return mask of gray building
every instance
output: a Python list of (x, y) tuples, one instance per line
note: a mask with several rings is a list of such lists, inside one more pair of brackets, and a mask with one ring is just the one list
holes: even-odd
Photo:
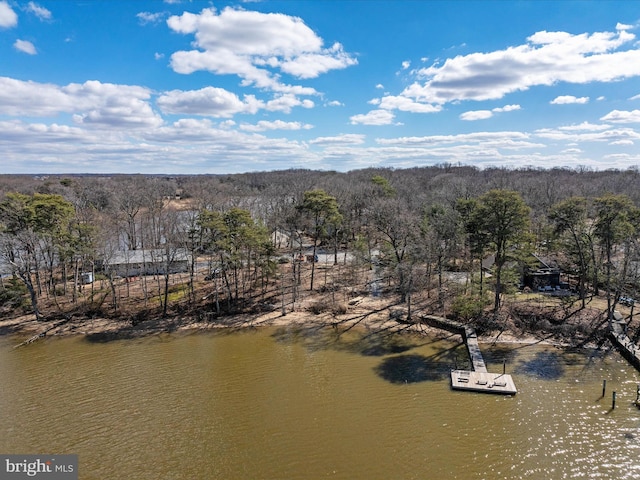
[(110, 272), (115, 275), (126, 277), (142, 275), (148, 275), (185, 272), (189, 270), (189, 266), (191, 263), (191, 256), (186, 249), (143, 249), (137, 250), (116, 251), (109, 258), (105, 258), (102, 263), (102, 269), (106, 272)]

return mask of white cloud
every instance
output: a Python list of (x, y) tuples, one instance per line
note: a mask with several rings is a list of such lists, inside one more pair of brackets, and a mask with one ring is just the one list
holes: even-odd
[(239, 113), (256, 113), (260, 108), (264, 108), (264, 103), (256, 99), (253, 95), (246, 96), (242, 101), (236, 94), (221, 88), (211, 87), (206, 87), (199, 90), (186, 91), (176, 90), (163, 93), (157, 100), (157, 103), (163, 112), (174, 114), (178, 113), (196, 115), (206, 115), (216, 117), (231, 117)]
[(549, 103), (559, 105), (564, 104), (585, 104), (589, 102), (589, 97), (578, 97), (567, 95), (563, 96), (558, 96)]
[(610, 128), (610, 126), (606, 124), (592, 124), (586, 121), (582, 123), (577, 125), (572, 125), (559, 127), (559, 130), (568, 131), (601, 131), (606, 130)]
[[(526, 90), (534, 86), (548, 86), (560, 82), (579, 84), (595, 82), (610, 82), (640, 75), (640, 50), (633, 43), (635, 36), (624, 29), (614, 32), (599, 32), (574, 35), (564, 32), (537, 32), (529, 37), (526, 44), (486, 53), (474, 53), (447, 59), (442, 65), (437, 64), (419, 71), (419, 76), (426, 79), (423, 83), (415, 82), (403, 91), (402, 95), (429, 103), (440, 104), (462, 100), (486, 100), (499, 99), (510, 93)], [(624, 46), (631, 46), (626, 49), (619, 49)]]
[(407, 60), (405, 61), (403, 61), (401, 65), (402, 66), (402, 70), (405, 70), (409, 68), (411, 64), (411, 62)]
[(341, 44), (335, 43), (329, 48), (323, 47), (323, 41), (300, 18), (281, 14), (242, 10), (227, 7), (219, 13), (213, 8), (203, 9), (199, 14), (185, 13), (179, 16), (171, 16), (167, 21), (168, 26), (176, 32), (189, 35), (193, 34), (195, 38), (193, 44), (196, 49), (176, 52), (171, 56), (171, 66), (176, 72), (186, 74), (203, 70), (218, 74), (233, 74), (243, 78), (243, 84), (274, 91), (308, 95), (316, 93), (314, 89), (286, 85), (281, 82), (278, 71), (302, 79), (314, 78), (331, 70), (344, 68), (357, 64), (357, 60), (344, 51)]
[(384, 85), (382, 84), (378, 84), (374, 87), (377, 89), (384, 89)]
[(627, 139), (622, 139), (624, 140), (619, 140), (610, 142), (610, 145), (631, 146), (635, 145), (635, 142), (631, 140)]
[(32, 1), (27, 4), (26, 11), (35, 15), (42, 20), (50, 20), (52, 17), (52, 13), (46, 8), (39, 5)]
[(330, 49), (324, 49), (317, 53), (306, 53), (297, 55), (295, 58), (282, 61), (279, 66), (282, 71), (301, 79), (314, 78), (329, 71), (336, 69), (342, 69), (357, 64), (357, 61), (344, 51), (341, 44), (335, 43)]
[(468, 111), (461, 114), (459, 118), (465, 121), (473, 121), (487, 119), (493, 117), (493, 112), (489, 110), (479, 110), (475, 111)]
[(604, 142), (608, 143), (626, 140), (636, 141), (640, 139), (640, 133), (630, 128), (613, 128), (608, 125), (606, 129), (588, 128), (583, 129), (568, 127), (562, 127), (562, 129), (541, 129), (536, 131), (535, 135), (539, 138), (556, 142), (569, 142), (576, 145), (587, 142)]
[[(256, 167), (265, 170), (291, 168), (309, 168), (323, 166), (322, 159), (316, 154), (309, 152), (308, 147), (302, 143), (280, 138), (273, 139), (257, 134), (249, 134), (214, 126), (210, 120), (181, 119), (172, 124), (132, 131), (128, 129), (95, 131), (84, 126), (72, 127), (61, 125), (28, 124), (18, 120), (0, 122), (0, 142), (5, 160), (3, 167), (22, 172), (42, 172), (43, 168), (52, 173), (85, 172), (120, 172), (165, 173), (168, 165), (177, 170), (205, 173), (244, 172)], [(256, 159), (256, 151), (262, 154)]]
[(154, 52), (154, 57), (156, 60), (160, 60), (160, 59), (164, 58), (165, 55), (162, 53), (156, 52), (155, 54)]
[(521, 109), (521, 106), (517, 104), (514, 104), (510, 105), (506, 105), (503, 107), (499, 107), (492, 109), (492, 112), (499, 113), (505, 112), (516, 111)]
[(626, 111), (614, 110), (609, 113), (601, 118), (599, 120), (615, 123), (640, 123), (640, 110)]
[(344, 106), (344, 104), (342, 102), (336, 100), (330, 101), (325, 105), (333, 107), (338, 106)]
[(151, 96), (150, 90), (142, 87), (102, 83), (98, 81), (88, 81), (82, 84), (71, 84), (60, 86), (29, 81), (27, 82), (6, 77), (0, 77), (0, 114), (12, 116), (54, 116), (64, 113), (71, 113), (76, 123), (94, 126), (122, 126), (129, 128), (156, 126), (162, 124), (162, 120), (152, 109), (148, 101)]
[(294, 107), (311, 108), (315, 106), (314, 102), (308, 99), (301, 100), (293, 94), (282, 94), (277, 96), (265, 103), (265, 109), (271, 111), (280, 111), (289, 114)]
[(166, 14), (163, 12), (158, 12), (154, 13), (148, 12), (139, 12), (136, 16), (139, 20), (140, 24), (144, 25), (149, 24), (156, 24), (163, 20)]
[(521, 106), (517, 104), (513, 104), (509, 105), (506, 105), (502, 107), (497, 107), (490, 110), (484, 110), (468, 111), (461, 114), (459, 118), (464, 121), (472, 121), (483, 120), (488, 119), (493, 117), (494, 113), (499, 113), (515, 111), (520, 110)]
[(240, 129), (244, 131), (257, 132), (271, 130), (287, 130), (292, 131), (304, 129), (305, 130), (313, 129), (313, 126), (309, 124), (303, 124), (299, 122), (287, 122), (280, 120), (276, 120), (274, 121), (259, 121), (256, 125), (244, 124), (240, 125)]
[(499, 132), (477, 132), (465, 134), (449, 135), (438, 135), (418, 137), (402, 137), (387, 139), (375, 139), (378, 144), (390, 146), (420, 146), (425, 147), (442, 146), (454, 144), (480, 144), (486, 146), (506, 145), (511, 146), (518, 145), (519, 147), (528, 148), (542, 145), (529, 142), (530, 135), (522, 132), (504, 131)]
[(350, 117), (351, 124), (378, 125), (388, 125), (392, 123), (395, 117), (393, 113), (387, 110), (379, 109), (377, 110), (373, 110), (365, 114), (361, 114), (355, 115)]
[(16, 13), (12, 9), (6, 1), (0, 1), (0, 28), (8, 28), (16, 26), (18, 22), (18, 17)]
[(377, 105), (382, 109), (389, 110), (397, 110), (416, 113), (429, 113), (438, 112), (443, 108), (439, 105), (434, 105), (420, 102), (404, 96), (386, 96), (381, 99), (373, 99), (370, 103)]
[(630, 100), (636, 100), (640, 99), (640, 94), (633, 96), (628, 99)]
[(18, 39), (14, 42), (14, 48), (17, 50), (30, 55), (36, 55), (37, 51), (33, 43), (29, 41)]
[(341, 135), (329, 137), (319, 137), (315, 139), (309, 141), (310, 144), (320, 146), (329, 147), (327, 146), (352, 145), (362, 145), (365, 141), (365, 135), (359, 134), (341, 134)]

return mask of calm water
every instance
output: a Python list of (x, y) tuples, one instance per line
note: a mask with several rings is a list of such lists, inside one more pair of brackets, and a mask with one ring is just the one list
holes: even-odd
[[(339, 336), (332, 330), (282, 328), (241, 332), (158, 337), (95, 344), (81, 338), (52, 339), (14, 350), (15, 339), (0, 339), (0, 453), (78, 453), (81, 479), (480, 479), (640, 478), (640, 411), (633, 407), (639, 375), (615, 353), (594, 355), (568, 354), (554, 348), (483, 346), (490, 370), (501, 371), (504, 357), (520, 391), (514, 398), (450, 391), (448, 369), (465, 364), (465, 351), (456, 341), (352, 332)], [(618, 392), (617, 408), (611, 412), (611, 391)], [(601, 398), (603, 378), (608, 380), (607, 397)]]

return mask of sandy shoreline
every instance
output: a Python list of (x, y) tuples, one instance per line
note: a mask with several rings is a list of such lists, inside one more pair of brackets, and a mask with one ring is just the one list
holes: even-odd
[[(187, 317), (171, 317), (164, 319), (145, 320), (134, 325), (131, 321), (106, 318), (94, 318), (72, 317), (66, 320), (58, 320), (46, 322), (37, 322), (33, 315), (29, 315), (0, 321), (0, 335), (12, 337), (17, 345), (30, 340), (36, 341), (44, 337), (86, 336), (90, 341), (99, 342), (122, 339), (140, 338), (167, 333), (194, 333), (226, 329), (239, 330), (253, 328), (274, 326), (311, 327), (327, 327), (342, 331), (360, 329), (373, 333), (383, 333), (400, 332), (432, 336), (452, 336), (450, 332), (419, 322), (406, 323), (392, 319), (392, 311), (399, 306), (386, 303), (382, 300), (365, 299), (344, 314), (338, 315), (327, 313), (315, 314), (302, 309), (282, 315), (280, 310), (252, 314), (248, 313), (214, 318), (210, 321), (200, 321)], [(487, 335), (480, 335), (478, 339), (480, 343), (522, 344), (545, 344), (561, 347), (562, 343), (547, 337), (539, 337), (532, 334), (519, 335), (511, 331), (506, 330)], [(413, 317), (419, 319), (421, 314), (419, 313)]]

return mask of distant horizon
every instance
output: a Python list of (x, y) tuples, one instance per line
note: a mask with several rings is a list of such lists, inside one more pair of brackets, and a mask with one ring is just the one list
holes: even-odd
[(481, 168), (584, 168), (601, 170), (637, 168), (640, 161), (640, 3), (620, 0), (564, 1), (559, 2), (466, 0), (399, 1), (159, 0), (122, 1), (113, 9), (110, 2), (70, 0), (0, 0), (0, 146), (4, 173), (35, 175), (103, 174), (218, 175), (299, 169), (345, 172), (370, 168), (414, 168), (449, 163)]
[(232, 175), (263, 174), (283, 172), (307, 171), (317, 173), (332, 173), (347, 174), (369, 170), (385, 170), (402, 171), (414, 169), (458, 169), (471, 168), (479, 171), (492, 170), (501, 170), (511, 172), (534, 171), (544, 172), (561, 171), (576, 173), (588, 172), (593, 173), (617, 172), (621, 173), (628, 172), (640, 173), (640, 165), (633, 165), (626, 168), (617, 168), (597, 169), (582, 165), (574, 167), (561, 166), (555, 167), (538, 167), (530, 165), (518, 167), (508, 166), (480, 166), (460, 164), (435, 164), (433, 165), (423, 165), (407, 167), (377, 166), (365, 167), (342, 171), (296, 167), (256, 171), (212, 173), (187, 173), (165, 172), (148, 173), (138, 172), (52, 172), (26, 173), (22, 172), (12, 173), (0, 173), (0, 177), (7, 176), (27, 176), (31, 177), (66, 176), (155, 176), (219, 176)]

